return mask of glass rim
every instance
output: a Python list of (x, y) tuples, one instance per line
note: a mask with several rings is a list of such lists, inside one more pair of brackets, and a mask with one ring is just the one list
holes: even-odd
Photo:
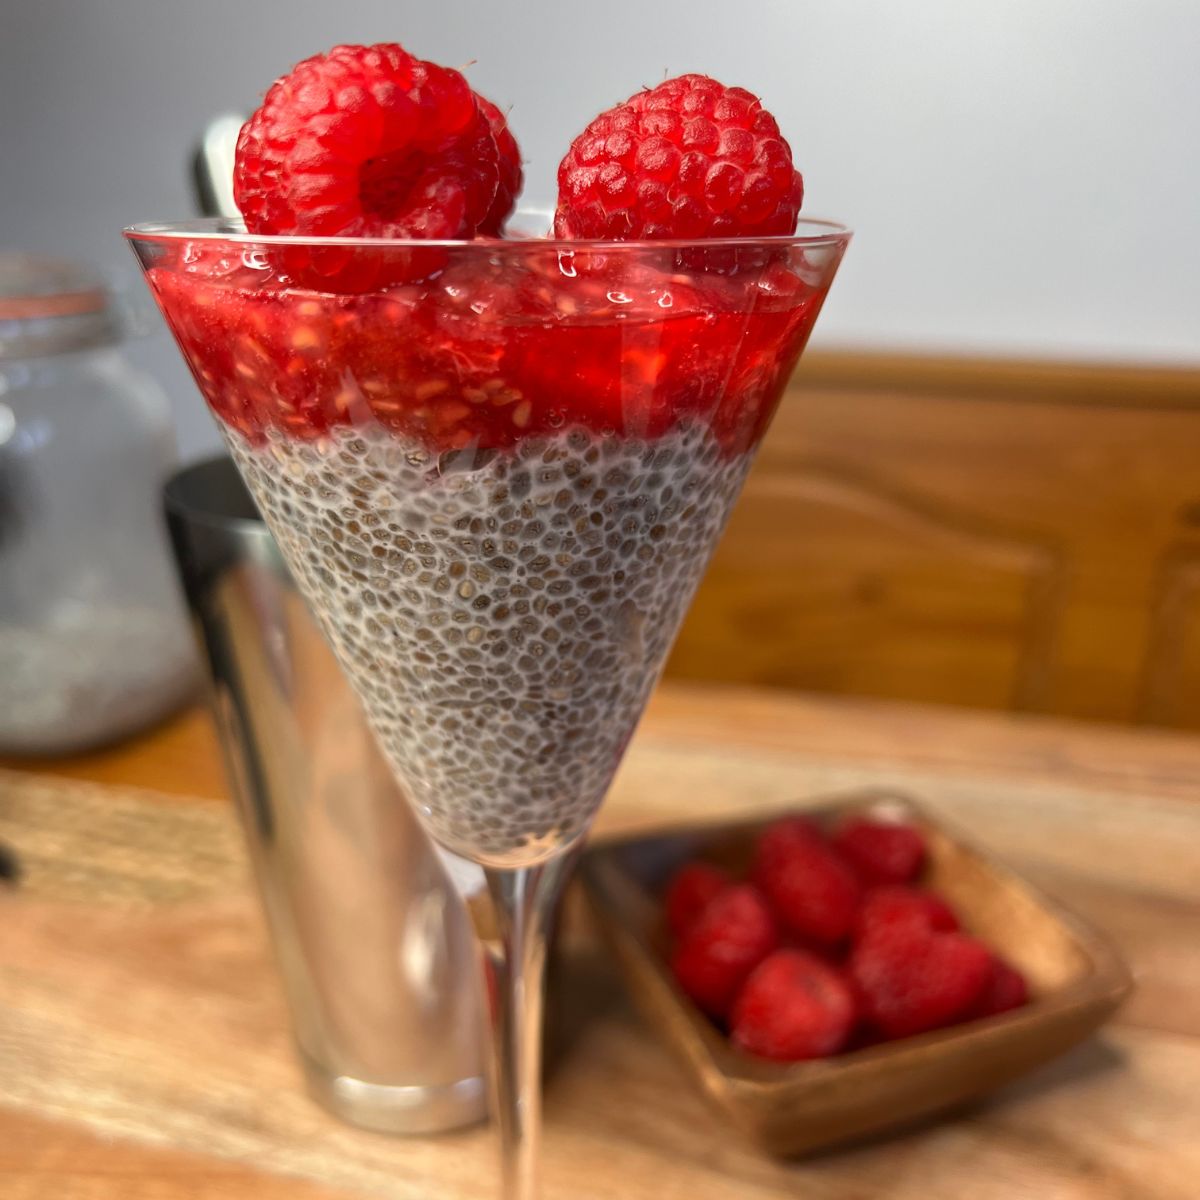
[[(434, 248), (471, 249), (493, 253), (519, 250), (609, 252), (689, 250), (715, 248), (802, 248), (834, 246), (848, 242), (853, 231), (842, 223), (824, 218), (800, 217), (796, 234), (785, 235), (623, 240), (557, 238), (552, 236), (478, 237), (471, 239), (435, 239), (274, 234), (253, 234), (243, 230), (224, 228), (231, 220), (217, 217), (173, 222), (143, 222), (124, 227), (121, 235), (131, 242), (172, 242), (198, 239), (247, 246), (304, 246), (367, 249), (417, 250)], [(810, 233), (798, 232), (806, 227), (815, 231)]]

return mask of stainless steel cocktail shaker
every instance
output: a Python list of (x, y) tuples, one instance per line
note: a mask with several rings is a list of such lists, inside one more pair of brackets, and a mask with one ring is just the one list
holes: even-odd
[(486, 1106), (476, 953), (465, 910), (374, 744), (352, 693), (291, 580), (231, 462), (220, 457), (181, 471), (165, 487), (167, 519), (180, 573), (210, 671), (212, 705), (290, 1007), (294, 1033), (310, 1089), (321, 1103), (351, 1123), (386, 1132), (430, 1132), (481, 1119)]

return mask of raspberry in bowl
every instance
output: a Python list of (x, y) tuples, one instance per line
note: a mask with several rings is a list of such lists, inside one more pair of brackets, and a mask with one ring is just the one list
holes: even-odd
[[(687, 1078), (718, 1110), (722, 1124), (730, 1123), (771, 1153), (792, 1156), (856, 1140), (925, 1119), (985, 1094), (1062, 1053), (1093, 1032), (1122, 1002), (1132, 986), (1128, 970), (1102, 937), (1009, 870), (975, 849), (913, 801), (893, 794), (860, 793), (812, 801), (795, 813), (609, 840), (587, 851), (581, 870), (589, 901), (631, 997), (653, 1033), (676, 1056)], [(856, 893), (826, 859), (852, 829), (851, 843), (876, 848)], [(909, 874), (905, 884), (869, 881), (881, 861)], [(796, 876), (810, 881), (803, 887), (783, 885)], [(847, 931), (835, 941), (828, 936), (834, 925)], [(762, 935), (774, 918), (774, 938)]]

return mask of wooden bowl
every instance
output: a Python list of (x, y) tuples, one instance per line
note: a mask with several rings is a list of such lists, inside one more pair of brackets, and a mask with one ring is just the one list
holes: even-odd
[(659, 895), (673, 869), (697, 857), (743, 871), (763, 820), (598, 843), (586, 855), (581, 869), (585, 889), (637, 1006), (713, 1102), (772, 1154), (792, 1155), (851, 1140), (927, 1117), (995, 1089), (1063, 1052), (1091, 1034), (1123, 1001), (1132, 987), (1129, 971), (1102, 937), (1020, 877), (963, 841), (906, 797), (888, 793), (857, 793), (804, 806), (802, 811), (825, 823), (854, 811), (906, 820), (924, 830), (931, 857), (923, 882), (949, 899), (965, 925), (1025, 973), (1031, 988), (1031, 1003), (1012, 1012), (820, 1060), (780, 1065), (739, 1052), (678, 989), (665, 963), (667, 937)]

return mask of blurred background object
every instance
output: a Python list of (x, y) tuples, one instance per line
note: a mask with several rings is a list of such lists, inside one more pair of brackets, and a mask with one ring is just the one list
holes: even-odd
[[(846, 219), (858, 234), (798, 382), (804, 393), (787, 401), (669, 667), (675, 675), (1141, 722), (1200, 726), (1200, 351), (1200, 75), (1194, 67), (1200, 8), (1184, 0), (1019, 0), (984, 10), (946, 0), (758, 3), (736, 38), (723, 36), (731, 10), (718, 0), (611, 0), (599, 21), (568, 5), (530, 4), (518, 20), (504, 7), (468, 0), (436, 6), (364, 0), (350, 12), (300, 3), (281, 22), (276, 5), (220, 0), (196, 9), (125, 0), (92, 7), (51, 0), (0, 16), (0, 150), (8, 167), (0, 201), (0, 230), (24, 246), (81, 254), (133, 275), (115, 231), (132, 220), (188, 216), (195, 206), (183, 167), (189, 141), (219, 112), (253, 107), (265, 81), (336, 41), (400, 40), (422, 56), (468, 66), (471, 83), (507, 110), (526, 157), (526, 203), (550, 202), (556, 166), (571, 137), (600, 109), (667, 74), (696, 69), (760, 92), (788, 135), (807, 181), (806, 212)], [(211, 450), (217, 436), (164, 331), (137, 351), (168, 386), (185, 455)], [(914, 229), (928, 232), (920, 258), (910, 254)]]
[(212, 120), (206, 127), (193, 159), (193, 175), (198, 210), (204, 215), (237, 218), (239, 214), (233, 193), (233, 174), (238, 136), (246, 117), (239, 114), (226, 113)]
[(48, 754), (75, 751), (131, 734), (177, 706), (192, 693), (193, 657), (176, 586), (170, 574), (158, 508), (159, 489), (175, 454), (166, 397), (148, 377), (125, 361), (119, 347), (124, 331), (115, 299), (91, 271), (71, 262), (0, 253), (0, 752)]

